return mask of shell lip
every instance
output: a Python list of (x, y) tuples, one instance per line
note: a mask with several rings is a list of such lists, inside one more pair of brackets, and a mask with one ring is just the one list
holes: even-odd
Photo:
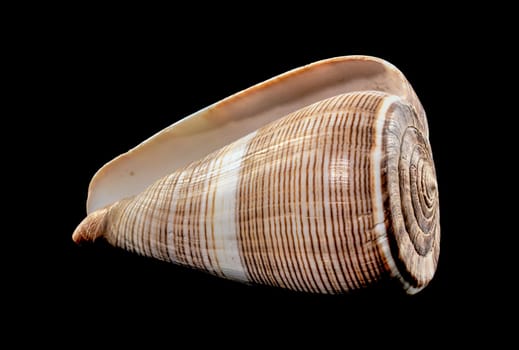
[(414, 92), (401, 72), (385, 60), (370, 56), (354, 55), (330, 58), (312, 63), (286, 72), (228, 97), (182, 119), (152, 136), (127, 152), (118, 156), (98, 170), (90, 182), (87, 201), (87, 212), (90, 213), (124, 198), (128, 198), (142, 191), (156, 180), (201, 158), (229, 143), (278, 118), (313, 102), (341, 93), (363, 90), (385, 90), (398, 95), (414, 104), (420, 104)]

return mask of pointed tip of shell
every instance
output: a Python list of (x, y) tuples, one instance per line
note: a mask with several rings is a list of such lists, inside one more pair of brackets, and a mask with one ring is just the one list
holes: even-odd
[(106, 220), (105, 220), (108, 210), (107, 208), (103, 208), (92, 213), (87, 216), (78, 226), (75, 230), (72, 236), (72, 240), (77, 244), (92, 242), (104, 235), (106, 227)]

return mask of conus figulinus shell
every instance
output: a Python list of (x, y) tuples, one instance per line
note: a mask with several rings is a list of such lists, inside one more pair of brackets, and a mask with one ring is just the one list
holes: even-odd
[(196, 268), (225, 278), (317, 293), (341, 293), (395, 280), (410, 294), (418, 292), (430, 282), (437, 268), (440, 243), (438, 193), (425, 113), (417, 97), (402, 73), (390, 64), (380, 59), (366, 56), (347, 56), (320, 61), (286, 73), (231, 96), (168, 127), (128, 152), (114, 159), (98, 171), (90, 185), (87, 206), (88, 216), (74, 232), (73, 238), (77, 243), (103, 238), (113, 245), (143, 255)]

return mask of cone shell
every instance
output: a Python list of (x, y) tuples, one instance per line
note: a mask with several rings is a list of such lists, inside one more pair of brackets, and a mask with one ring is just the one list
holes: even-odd
[[(252, 124), (265, 124), (250, 132), (243, 113), (220, 122), (220, 133), (240, 138), (195, 161), (189, 160), (202, 152), (172, 157), (163, 149), (213, 130), (205, 121), (210, 114), (206, 110), (192, 116), (190, 129), (181, 123), (160, 133), (101, 169), (92, 182), (89, 199), (89, 214), (72, 235), (76, 242), (91, 241), (101, 237), (113, 245), (143, 255), (196, 268), (225, 278), (317, 293), (341, 293), (393, 280), (399, 282), (408, 293), (415, 293), (427, 285), (434, 275), (438, 263), (440, 235), (437, 185), (424, 112), (408, 83), (395, 68), (380, 60), (363, 57), (349, 57), (321, 62), (274, 79), (214, 105), (213, 110), (236, 112), (242, 98), (260, 105), (274, 91), (285, 91), (302, 74), (309, 74), (340, 63), (373, 64), (390, 72), (384, 75), (386, 89), (372, 89), (373, 84), (364, 83), (366, 90), (347, 91), (360, 85), (346, 83), (328, 90), (321, 85), (307, 88), (309, 98), (273, 105), (267, 108), (241, 106), (240, 112), (247, 112)], [(102, 192), (118, 179), (124, 179), (107, 194)], [(223, 141), (210, 141), (202, 148), (206, 151)], [(158, 162), (164, 162), (151, 171), (145, 166)], [(153, 179), (141, 193), (133, 194), (149, 180)], [(119, 176), (122, 168), (133, 176)], [(282, 118), (277, 114), (296, 108)], [(320, 99), (324, 89), (331, 97)], [(314, 98), (318, 101), (303, 105)]]

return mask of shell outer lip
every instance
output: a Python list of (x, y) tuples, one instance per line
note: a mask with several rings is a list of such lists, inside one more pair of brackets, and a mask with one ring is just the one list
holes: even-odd
[(337, 57), (319, 61), (297, 68), (241, 91), (188, 116), (157, 133), (127, 152), (117, 157), (99, 169), (90, 182), (87, 201), (87, 214), (124, 198), (138, 194), (156, 180), (202, 157), (243, 136), (265, 124), (313, 102), (342, 93), (361, 90), (379, 90), (394, 94), (416, 106), (421, 110), (421, 104), (403, 74), (391, 64), (382, 59), (369, 56), (356, 55)]

